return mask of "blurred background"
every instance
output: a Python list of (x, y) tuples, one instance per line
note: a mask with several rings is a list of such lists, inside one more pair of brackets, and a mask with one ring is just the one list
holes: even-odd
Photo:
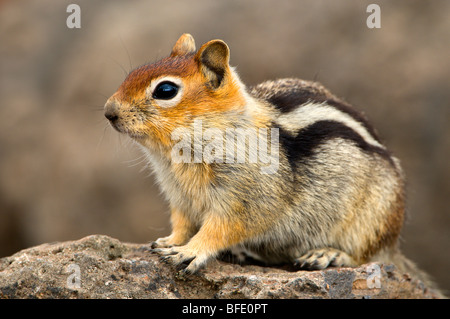
[[(408, 217), (401, 237), (404, 253), (433, 276), (442, 288), (450, 289), (450, 233), (450, 57), (450, 1), (441, 0), (357, 1), (338, 0), (274, 1), (259, 0), (245, 1), (119, 1), (57, 0), (23, 1), (2, 0), (0, 4), (0, 257), (9, 255), (21, 249), (47, 242), (74, 240), (90, 234), (105, 234), (127, 242), (147, 242), (170, 233), (167, 207), (137, 148), (124, 136), (120, 136), (104, 120), (102, 108), (106, 100), (117, 88), (131, 69), (166, 56), (179, 36), (186, 32), (193, 34), (198, 45), (218, 37), (227, 42), (231, 50), (231, 61), (246, 84), (253, 85), (268, 79), (295, 77), (319, 81), (336, 94), (366, 113), (388, 146), (402, 162), (408, 178)], [(370, 29), (366, 27), (367, 7), (372, 2), (381, 6), (381, 29)], [(72, 2), (81, 7), (81, 29), (69, 29), (66, 25), (67, 7)]]

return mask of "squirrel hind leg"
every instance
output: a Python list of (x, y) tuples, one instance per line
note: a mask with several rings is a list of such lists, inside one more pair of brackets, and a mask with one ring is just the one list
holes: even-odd
[(319, 270), (324, 269), (328, 267), (353, 267), (357, 265), (357, 263), (351, 256), (344, 252), (333, 248), (324, 248), (318, 249), (311, 250), (294, 261), (294, 266), (300, 269), (309, 270)]

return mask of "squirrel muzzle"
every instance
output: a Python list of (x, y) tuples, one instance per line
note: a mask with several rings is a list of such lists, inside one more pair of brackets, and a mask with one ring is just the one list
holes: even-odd
[(118, 110), (119, 106), (117, 102), (109, 100), (105, 105), (104, 107), (105, 111), (104, 115), (111, 123), (114, 127), (114, 123), (119, 119), (118, 113)]

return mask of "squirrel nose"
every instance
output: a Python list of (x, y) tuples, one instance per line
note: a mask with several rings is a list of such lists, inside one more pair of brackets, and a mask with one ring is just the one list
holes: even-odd
[(105, 105), (105, 112), (104, 114), (107, 119), (111, 122), (115, 122), (119, 118), (118, 115), (118, 105), (116, 102), (112, 101), (108, 101)]

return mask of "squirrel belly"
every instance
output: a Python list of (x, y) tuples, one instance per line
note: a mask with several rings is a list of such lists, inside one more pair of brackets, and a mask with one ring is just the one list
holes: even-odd
[(321, 269), (331, 266), (355, 266), (397, 252), (397, 244), (404, 217), (404, 178), (399, 162), (381, 142), (376, 132), (362, 114), (317, 83), (296, 79), (271, 80), (247, 89), (229, 63), (229, 48), (222, 40), (211, 40), (196, 50), (193, 37), (185, 33), (177, 42), (168, 57), (133, 70), (105, 105), (105, 115), (116, 130), (130, 136), (146, 153), (157, 180), (171, 208), (172, 234), (154, 241), (153, 248), (167, 261), (176, 265), (186, 265), (185, 272), (194, 272), (224, 251), (240, 249), (267, 264), (291, 263), (303, 269)]

